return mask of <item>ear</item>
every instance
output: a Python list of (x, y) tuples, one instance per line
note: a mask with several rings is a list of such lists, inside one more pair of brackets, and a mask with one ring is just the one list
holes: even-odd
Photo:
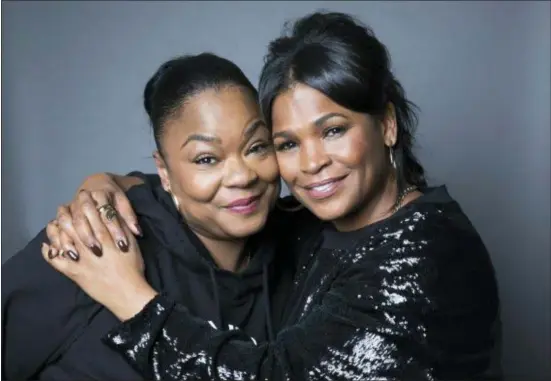
[(385, 144), (389, 148), (395, 146), (397, 139), (397, 124), (395, 107), (392, 103), (388, 103), (385, 114), (382, 124), (383, 130), (383, 136)]
[(168, 172), (168, 168), (164, 159), (157, 149), (153, 154), (154, 159), (158, 174), (161, 180), (161, 182), (162, 186), (165, 191), (169, 192), (171, 191), (170, 186), (170, 181)]

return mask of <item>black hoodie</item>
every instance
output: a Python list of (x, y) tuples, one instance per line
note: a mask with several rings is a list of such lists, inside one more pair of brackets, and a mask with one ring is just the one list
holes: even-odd
[[(101, 337), (118, 324), (118, 320), (107, 310), (92, 300), (74, 283), (48, 265), (41, 256), (40, 245), (48, 240), (43, 230), (20, 252), (8, 260), (2, 267), (2, 379), (17, 380), (29, 379), (82, 380), (137, 380), (142, 379), (119, 355), (100, 341)], [(274, 329), (270, 310), (280, 311), (286, 295), (285, 287), (291, 284), (290, 266), (282, 261), (276, 263), (274, 240), (271, 236), (278, 231), (277, 218), (273, 213), (268, 222), (269, 228), (250, 239), (249, 248), (253, 254), (249, 265), (243, 272), (236, 274), (217, 268), (205, 247), (182, 221), (169, 196), (157, 185), (142, 185), (131, 188), (127, 194), (139, 219), (144, 236), (139, 242), (146, 267), (146, 277), (152, 287), (187, 306), (194, 315), (209, 321), (218, 328), (231, 329), (238, 327), (256, 340), (263, 341), (271, 337)]]

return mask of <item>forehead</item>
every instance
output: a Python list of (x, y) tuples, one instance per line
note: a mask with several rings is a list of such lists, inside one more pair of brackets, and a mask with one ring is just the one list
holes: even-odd
[(260, 116), (260, 110), (257, 101), (248, 90), (232, 86), (228, 86), (217, 89), (210, 89), (203, 91), (187, 100), (178, 116), (179, 121), (184, 123), (190, 128), (203, 128), (214, 127), (226, 124), (242, 124)]
[(167, 144), (174, 140), (179, 141), (191, 134), (204, 134), (215, 135), (223, 138), (228, 135), (239, 134), (252, 122), (261, 117), (259, 105), (253, 95), (248, 90), (232, 86), (228, 86), (217, 89), (208, 89), (190, 97), (172, 119), (166, 122), (165, 133), (168, 137)]
[(333, 112), (353, 116), (354, 112), (339, 105), (319, 91), (303, 84), (297, 84), (277, 97), (274, 102), (272, 110), (272, 121), (274, 129), (285, 126), (288, 127), (294, 124), (311, 124), (320, 117), (325, 114)]

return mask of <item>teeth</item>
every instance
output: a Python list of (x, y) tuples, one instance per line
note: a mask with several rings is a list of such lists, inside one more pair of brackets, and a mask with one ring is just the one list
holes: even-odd
[(326, 192), (330, 190), (331, 190), (333, 183), (330, 183), (326, 184), (312, 188), (316, 191), (321, 192)]

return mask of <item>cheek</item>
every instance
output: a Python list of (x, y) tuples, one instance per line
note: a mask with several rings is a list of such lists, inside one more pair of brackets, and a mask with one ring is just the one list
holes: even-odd
[(279, 168), (279, 172), (281, 177), (288, 185), (292, 185), (298, 174), (298, 158), (296, 154), (295, 155), (293, 150), (292, 152), (279, 152), (276, 154), (277, 162)]
[(260, 181), (271, 184), (272, 183), (277, 183), (279, 180), (279, 169), (275, 154), (271, 154), (260, 158), (253, 157), (247, 161), (247, 164), (251, 170), (255, 172), (260, 180)]
[(214, 168), (202, 170), (197, 165), (185, 163), (187, 164), (180, 164), (179, 170), (172, 173), (171, 180), (178, 184), (179, 196), (184, 204), (186, 200), (203, 203), (207, 203), (212, 201), (218, 192), (222, 178), (222, 168)]
[(361, 128), (355, 128), (350, 130), (342, 137), (333, 141), (328, 141), (325, 146), (328, 153), (338, 162), (349, 168), (354, 168), (369, 166), (369, 159), (371, 155), (372, 147), (372, 142), (367, 137)]

